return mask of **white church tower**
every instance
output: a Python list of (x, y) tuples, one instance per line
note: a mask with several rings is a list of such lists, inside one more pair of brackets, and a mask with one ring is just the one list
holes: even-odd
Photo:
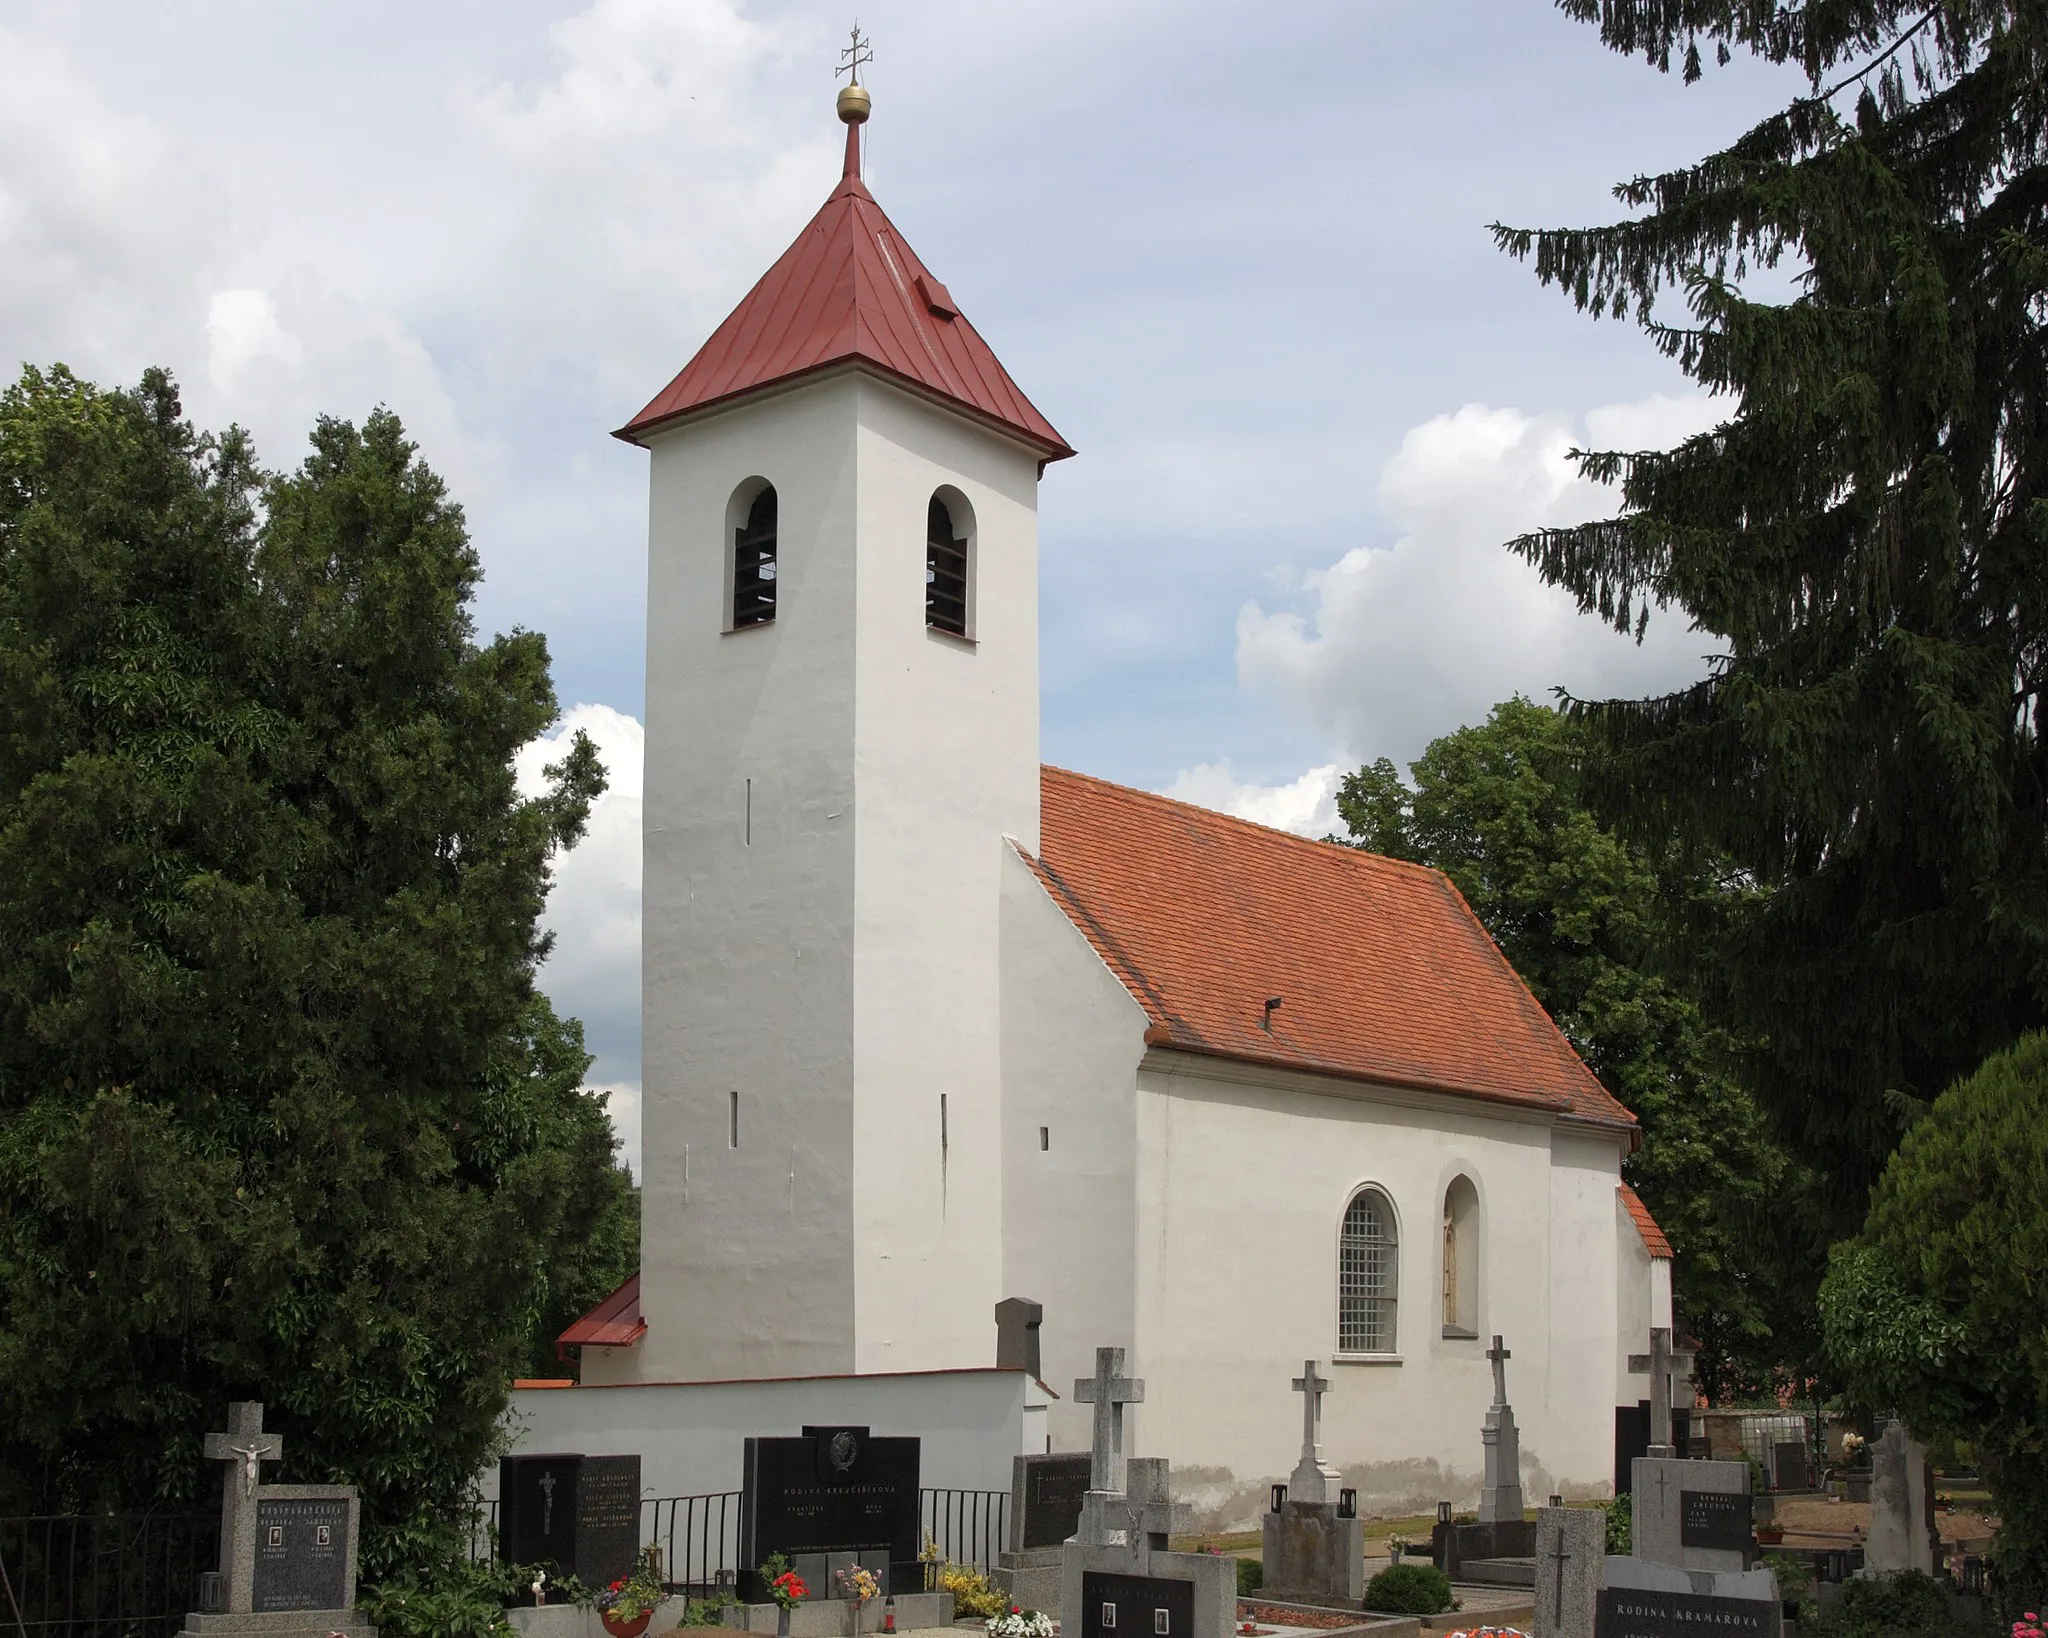
[(843, 179), (811, 222), (675, 380), (619, 434), (651, 452), (643, 884), (643, 1338), (615, 1354), (623, 1380), (688, 1381), (969, 1367), (991, 1364), (1002, 1267), (999, 879), (1008, 837), (1035, 854), (1040, 844), (1036, 488), (1045, 463), (1071, 454), (883, 213), (860, 179), (860, 130), (870, 99), (857, 80), (839, 94), (848, 137)]

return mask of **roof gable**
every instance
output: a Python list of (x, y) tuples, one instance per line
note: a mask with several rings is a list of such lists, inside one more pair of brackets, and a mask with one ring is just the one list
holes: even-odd
[(1630, 1186), (1621, 1183), (1618, 1187), (1618, 1195), (1649, 1255), (1654, 1260), (1672, 1260), (1673, 1252), (1668, 1240), (1648, 1209)]
[[(1149, 1015), (1148, 1043), (1249, 1061), (1484, 1098), (1633, 1128), (1634, 1119), (1588, 1070), (1446, 877), (1432, 869), (1297, 836), (1049, 766), (1041, 771), (1041, 856), (1031, 861), (1043, 884)], [(1264, 1001), (1281, 998), (1268, 1018)]]
[(942, 283), (928, 271), (861, 182), (850, 143), (847, 173), (808, 225), (674, 379), (616, 435), (634, 443), (670, 421), (774, 384), (841, 364), (858, 363), (1024, 439), (1049, 460), (1075, 453), (1014, 382)]

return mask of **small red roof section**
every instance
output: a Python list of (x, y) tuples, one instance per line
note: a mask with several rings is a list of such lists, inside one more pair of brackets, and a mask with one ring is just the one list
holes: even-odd
[(1031, 862), (1044, 885), (1148, 1014), (1150, 1044), (1351, 1078), (1473, 1096), (1633, 1128), (1635, 1120), (1592, 1075), (1499, 951), (1449, 879), (1436, 870), (1301, 837), (1049, 766), (1041, 781), (1042, 856)]
[(636, 1270), (622, 1285), (567, 1328), (558, 1338), (558, 1358), (566, 1347), (581, 1345), (626, 1346), (636, 1343), (647, 1330), (641, 1311), (640, 1294), (640, 1273)]
[(1623, 1184), (1618, 1186), (1618, 1194), (1623, 1205), (1629, 1214), (1652, 1260), (1673, 1260), (1673, 1251), (1665, 1235), (1647, 1208), (1630, 1186)]
[(633, 442), (679, 418), (783, 381), (854, 362), (1017, 435), (1048, 460), (1070, 456), (1074, 451), (1019, 389), (944, 286), (924, 265), (867, 190), (858, 173), (857, 145), (850, 129), (846, 173), (811, 222), (683, 369), (617, 436)]

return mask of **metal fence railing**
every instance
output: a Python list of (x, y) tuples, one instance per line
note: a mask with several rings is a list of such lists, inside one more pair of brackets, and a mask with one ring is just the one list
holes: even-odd
[(702, 1597), (731, 1584), (738, 1567), (741, 1492), (733, 1491), (642, 1501), (642, 1539), (661, 1549), (664, 1580), (672, 1586)]
[(1010, 1492), (936, 1488), (925, 1488), (921, 1493), (923, 1539), (936, 1544), (942, 1559), (988, 1572), (994, 1568), (1003, 1549)]
[(220, 1519), (217, 1513), (201, 1515), (44, 1516), (0, 1518), (0, 1630), (26, 1638), (171, 1638), (198, 1603), (198, 1575), (217, 1567)]

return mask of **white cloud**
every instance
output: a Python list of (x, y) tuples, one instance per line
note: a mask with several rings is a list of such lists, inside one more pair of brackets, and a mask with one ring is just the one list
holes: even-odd
[(1392, 548), (1353, 548), (1332, 565), (1302, 578), (1303, 608), (1242, 607), (1237, 624), (1237, 670), (1241, 686), (1269, 695), (1316, 732), (1349, 764), (1380, 755), (1411, 761), (1433, 737), (1482, 718), (1491, 705), (1517, 691), (1543, 700), (1557, 684), (1587, 696), (1640, 694), (1670, 689), (1702, 675), (1709, 640), (1689, 630), (1682, 615), (1654, 616), (1641, 646), (1579, 612), (1569, 594), (1543, 584), (1532, 567), (1504, 549), (1505, 541), (1532, 528), (1581, 522), (1615, 510), (1615, 493), (1581, 479), (1567, 457), (1572, 446), (1662, 447), (1715, 422), (1715, 408), (1705, 397), (1661, 398), (1593, 410), (1580, 433), (1565, 418), (1471, 405), (1411, 428), (1380, 476), (1379, 503), (1401, 533)]
[(1288, 784), (1266, 785), (1238, 780), (1227, 760), (1183, 769), (1162, 795), (1276, 828), (1319, 839), (1338, 830), (1336, 795), (1345, 768), (1334, 762), (1310, 769)]
[(539, 978), (559, 1011), (583, 1019), (588, 1047), (596, 1054), (594, 1091), (605, 1094), (628, 1161), (637, 1171), (639, 1150), (641, 801), (644, 733), (637, 719), (600, 704), (578, 704), (565, 713), (555, 731), (522, 748), (514, 762), (521, 791), (530, 795), (542, 789), (544, 767), (559, 758), (578, 729), (593, 739), (608, 775), (608, 788), (593, 807), (584, 841), (557, 860), (545, 921), (557, 940)]

